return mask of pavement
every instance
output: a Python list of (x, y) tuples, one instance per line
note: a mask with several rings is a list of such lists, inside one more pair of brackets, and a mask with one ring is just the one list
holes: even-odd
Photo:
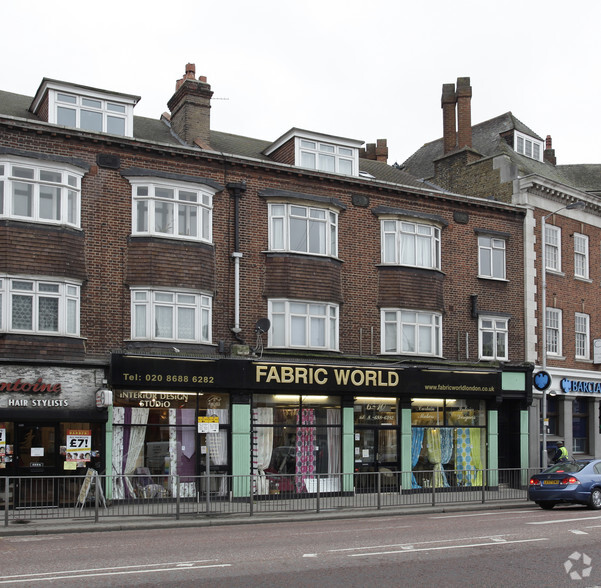
[(386, 507), (379, 510), (372, 508), (360, 508), (315, 512), (282, 512), (250, 515), (246, 513), (238, 514), (221, 514), (212, 516), (183, 514), (179, 520), (172, 516), (129, 516), (101, 517), (99, 522), (94, 522), (94, 517), (26, 519), (9, 520), (8, 526), (4, 524), (4, 512), (0, 510), (0, 537), (76, 533), (101, 532), (179, 528), (190, 528), (214, 526), (273, 523), (283, 523), (309, 521), (385, 517), (404, 515), (463, 512), (468, 511), (487, 511), (505, 509), (531, 508), (535, 506), (531, 501), (522, 500), (506, 500), (484, 503), (458, 503), (436, 506), (422, 506)]

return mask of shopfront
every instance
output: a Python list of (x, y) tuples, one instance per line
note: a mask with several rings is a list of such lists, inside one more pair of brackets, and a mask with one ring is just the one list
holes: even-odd
[[(73, 493), (77, 492), (88, 467), (104, 470), (105, 429), (107, 410), (96, 407), (96, 393), (102, 386), (105, 378), (104, 369), (86, 369), (32, 366), (5, 366), (2, 371), (0, 386), (0, 477), (14, 477), (16, 481), (11, 493), (11, 499), (16, 507), (53, 506), (73, 502)], [(38, 477), (38, 482), (25, 482), (22, 477)], [(55, 478), (54, 483), (45, 483), (42, 478)]]
[[(322, 491), (353, 491), (353, 477), (340, 475), (376, 472), (413, 472), (401, 485), (407, 490), (436, 485), (482, 485), (482, 475), (450, 473), (499, 468), (499, 445), (509, 443), (509, 433), (499, 430), (499, 415), (507, 414), (519, 427), (510, 434), (518, 440), (517, 451), (512, 451), (513, 467), (528, 467), (528, 429), (527, 406), (531, 399), (531, 368), (477, 370), (416, 367), (297, 363), (243, 359), (202, 360), (113, 355), (111, 375), (115, 401), (112, 410), (112, 472), (125, 480), (122, 487), (113, 489), (116, 498), (135, 494), (138, 476), (149, 474), (152, 484), (166, 487), (168, 482), (159, 482), (165, 476), (178, 474), (194, 493), (192, 478), (207, 471), (243, 476), (254, 475), (254, 494), (269, 495), (285, 492), (313, 493), (317, 473)], [(242, 483), (236, 488), (226, 488), (221, 481), (213, 491), (236, 496), (248, 495), (251, 487)], [(219, 422), (215, 432), (202, 432), (200, 422), (210, 417)]]

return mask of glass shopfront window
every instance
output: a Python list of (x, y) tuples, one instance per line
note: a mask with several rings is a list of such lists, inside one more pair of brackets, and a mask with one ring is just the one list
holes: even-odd
[[(227, 394), (211, 394), (158, 391), (131, 391), (125, 390), (116, 392), (113, 433), (113, 472), (116, 476), (112, 497), (119, 499), (134, 497), (151, 498), (163, 496), (173, 492), (176, 476), (180, 476), (180, 497), (194, 496), (197, 490), (192, 477), (205, 472), (208, 454), (211, 473), (228, 473), (229, 398)], [(219, 432), (202, 434), (197, 433), (198, 416), (215, 416), (219, 418)], [(226, 492), (225, 485), (219, 492)]]
[(320, 490), (325, 491), (339, 489), (339, 478), (333, 475), (341, 473), (341, 419), (340, 398), (336, 396), (303, 396), (284, 394), (267, 395), (257, 394), (253, 396), (252, 413), (252, 458), (253, 472), (256, 476), (256, 494), (273, 494), (285, 492), (316, 492), (316, 474), (320, 474)]
[(412, 456), (413, 476), (412, 485), (415, 490), (424, 487), (475, 486), (482, 486), (482, 469), (486, 469), (486, 421), (485, 402), (478, 400), (456, 399), (412, 399)]
[(573, 422), (572, 426), (573, 436), (573, 453), (588, 453), (588, 398), (584, 397), (585, 398), (576, 398), (573, 403), (572, 418)]

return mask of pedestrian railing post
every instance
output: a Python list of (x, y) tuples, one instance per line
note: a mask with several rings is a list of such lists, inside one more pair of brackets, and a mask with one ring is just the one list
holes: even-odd
[(431, 484), (432, 496), (432, 506), (434, 507), (436, 504), (436, 494), (435, 490), (436, 486), (435, 472), (433, 472)]
[(251, 475), (250, 478), (249, 499), (249, 516), (253, 516), (254, 504), (254, 486), (255, 482), (254, 475)]
[(99, 505), (100, 491), (99, 487), (100, 483), (100, 477), (98, 473), (95, 473), (94, 480), (95, 481), (94, 488), (94, 522), (97, 523), (99, 522)]
[(482, 494), (481, 498), (482, 504), (485, 504), (486, 500), (486, 488), (487, 470), (483, 469), (482, 472)]
[(380, 510), (381, 508), (381, 473), (379, 470), (377, 473), (377, 509)]
[[(207, 517), (210, 513), (210, 475), (208, 471), (208, 469), (205, 474), (205, 488), (206, 510)], [(207, 454), (206, 458), (208, 461), (209, 457)]]
[(320, 475), (318, 472), (316, 482), (316, 512), (319, 513), (320, 511)]
[(176, 520), (180, 520), (180, 488), (181, 490), (180, 481), (180, 476), (176, 474), (175, 478), (175, 482), (176, 502)]
[(10, 478), (8, 477), (6, 478), (5, 479), (5, 484), (4, 507), (4, 526), (8, 526), (8, 522), (9, 518), (8, 516), (9, 502), (9, 496)]

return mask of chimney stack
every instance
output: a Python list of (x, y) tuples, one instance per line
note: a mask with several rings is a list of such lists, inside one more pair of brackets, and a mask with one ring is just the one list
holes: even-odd
[(550, 135), (547, 135), (545, 145), (544, 156), (544, 160), (550, 163), (555, 166), (557, 164), (557, 160), (555, 155), (555, 151), (552, 147), (552, 139)]
[(195, 80), (195, 64), (187, 63), (184, 76), (176, 82), (176, 91), (167, 104), (170, 111), (171, 128), (177, 136), (189, 145), (196, 144), (202, 147), (210, 147), (210, 114), (212, 91), (204, 75)]
[(454, 84), (443, 84), (441, 102), (441, 106), (443, 110), (443, 143), (444, 155), (455, 149), (457, 140), (456, 133), (456, 104), (457, 98)]
[(377, 143), (367, 143), (364, 149), (360, 149), (360, 157), (364, 159), (379, 161), (387, 163), (388, 158), (388, 154), (387, 139), (377, 139)]
[(457, 148), (472, 147), (471, 103), (472, 91), (469, 77), (462, 77), (457, 79), (457, 123), (458, 127), (457, 136)]

